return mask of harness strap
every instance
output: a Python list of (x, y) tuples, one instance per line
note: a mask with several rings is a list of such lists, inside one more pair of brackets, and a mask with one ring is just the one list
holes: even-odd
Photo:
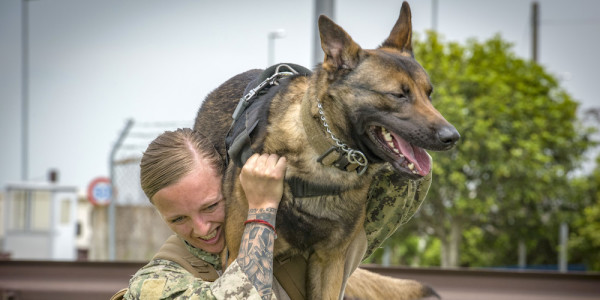
[[(173, 234), (160, 249), (153, 259), (165, 259), (176, 262), (196, 277), (211, 282), (215, 281), (219, 276), (214, 268), (208, 263), (198, 258), (190, 253), (182, 240)], [(273, 260), (274, 275), (291, 300), (305, 300), (305, 278), (307, 263), (303, 255), (297, 255), (290, 257), (280, 257)]]
[(343, 191), (340, 187), (336, 186), (325, 185), (317, 184), (312, 182), (308, 182), (297, 177), (292, 177), (286, 180), (290, 187), (290, 191), (295, 198), (310, 197), (316, 196), (333, 195), (338, 195)]
[(276, 257), (273, 261), (274, 272), (272, 273), (277, 280), (291, 300), (302, 300), (306, 299), (306, 283), (307, 261), (305, 257), (301, 255), (296, 255), (294, 256)]
[(219, 276), (213, 266), (190, 253), (181, 239), (175, 235), (171, 235), (155, 255), (152, 259), (163, 259), (175, 262), (181, 266), (196, 277), (211, 282), (215, 281)]
[[(172, 261), (178, 264), (195, 277), (210, 282), (214, 282), (219, 276), (218, 274), (212, 265), (196, 257), (188, 251), (183, 241), (175, 235), (171, 235), (165, 242), (154, 256), (152, 259), (163, 259)], [(128, 288), (123, 288), (114, 294), (109, 300), (123, 300)]]
[(262, 140), (266, 134), (265, 131), (269, 108), (270, 104), (280, 87), (280, 81), (291, 75), (309, 76), (311, 71), (301, 66), (293, 64), (279, 64), (268, 68), (261, 73), (257, 78), (249, 83), (244, 92), (244, 96), (241, 97), (235, 110), (232, 116), (232, 123), (226, 138), (227, 157), (226, 162), (228, 165), (230, 158), (237, 165), (241, 167), (253, 153), (261, 152)]

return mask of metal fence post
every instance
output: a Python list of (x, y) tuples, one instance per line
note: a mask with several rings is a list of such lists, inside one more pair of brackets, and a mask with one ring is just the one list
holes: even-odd
[(114, 262), (115, 258), (115, 242), (116, 238), (115, 231), (115, 214), (116, 200), (114, 188), (114, 162), (116, 154), (134, 123), (133, 119), (129, 119), (127, 122), (118, 139), (111, 151), (109, 160), (110, 172), (111, 186), (113, 189), (112, 198), (109, 205), (108, 216), (108, 226), (109, 224), (108, 240), (109, 260)]

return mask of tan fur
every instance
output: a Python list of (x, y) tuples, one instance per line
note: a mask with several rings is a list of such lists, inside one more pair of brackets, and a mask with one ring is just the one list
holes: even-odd
[(345, 292), (344, 299), (351, 300), (413, 300), (431, 296), (435, 297), (439, 297), (433, 290), (417, 281), (396, 278), (380, 275), (364, 269), (358, 268), (349, 279)]
[[(339, 299), (343, 281), (345, 254), (348, 246), (363, 226), (368, 189), (375, 174), (387, 163), (385, 158), (370, 153), (370, 166), (363, 175), (320, 164), (316, 161), (323, 151), (316, 148), (317, 141), (336, 145), (323, 127), (316, 103), (320, 100), (332, 133), (350, 147), (369, 153), (363, 144), (369, 139), (366, 132), (373, 120), (388, 119), (392, 120), (386, 127), (392, 132), (406, 134), (409, 140), (426, 149), (445, 150), (453, 145), (440, 143), (437, 129), (453, 127), (433, 108), (428, 98), (431, 88), (427, 75), (421, 66), (412, 58), (410, 10), (405, 1), (399, 18), (390, 35), (382, 47), (374, 50), (362, 50), (342, 28), (324, 16), (318, 19), (325, 60), (310, 77), (300, 76), (290, 79), (273, 98), (269, 110), (266, 134), (253, 148), (265, 153), (274, 153), (287, 157), (286, 179), (294, 177), (308, 182), (333, 186), (343, 190), (338, 194), (294, 199), (287, 184), (278, 210), (277, 221), (278, 238), (275, 244), (274, 255), (303, 254), (308, 256), (307, 299)], [(246, 87), (260, 72), (252, 70), (236, 76), (224, 83), (207, 97), (199, 111), (194, 128), (207, 134), (221, 155), (225, 156), (226, 150), (223, 142), (231, 123), (230, 117)], [(223, 193), (227, 201), (226, 239), (230, 263), (237, 257), (248, 206), (238, 179), (240, 166), (230, 163), (223, 179)], [(413, 91), (411, 104), (402, 104), (391, 95), (402, 92), (407, 87)], [(309, 125), (319, 128), (318, 133), (309, 135), (305, 129)]]

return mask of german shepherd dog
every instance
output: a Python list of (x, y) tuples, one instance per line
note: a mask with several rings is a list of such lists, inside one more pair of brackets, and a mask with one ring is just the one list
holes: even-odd
[[(266, 132), (259, 145), (252, 145), (257, 152), (274, 153), (287, 158), (286, 184), (277, 215), (277, 234), (274, 255), (302, 254), (308, 257), (307, 278), (307, 299), (339, 299), (343, 292), (345, 252), (363, 226), (368, 190), (375, 174), (388, 164), (397, 172), (416, 180), (430, 173), (431, 167), (429, 157), (424, 149), (439, 151), (451, 149), (459, 138), (459, 133), (433, 106), (430, 98), (432, 86), (426, 72), (413, 57), (411, 40), (412, 30), (410, 7), (404, 2), (398, 19), (389, 36), (378, 49), (363, 50), (342, 28), (325, 16), (320, 16), (318, 23), (324, 60), (310, 76), (291, 76), (281, 83), (264, 115)], [(227, 155), (223, 143), (231, 124), (231, 116), (246, 87), (262, 71), (252, 70), (233, 77), (208, 95), (197, 114), (194, 129), (207, 134), (222, 156)], [(226, 199), (226, 242), (231, 263), (237, 256), (248, 208), (238, 177), (241, 166), (231, 163), (227, 168), (223, 181), (223, 193)], [(316, 185), (337, 189), (340, 193), (317, 196), (295, 197), (291, 194), (289, 181), (292, 177)], [(346, 157), (347, 169), (326, 165), (323, 158), (328, 149), (334, 149)], [(352, 161), (359, 164), (352, 167)]]

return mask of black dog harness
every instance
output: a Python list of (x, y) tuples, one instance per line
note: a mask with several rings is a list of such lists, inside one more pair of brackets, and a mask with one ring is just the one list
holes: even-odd
[(270, 103), (281, 87), (285, 79), (285, 84), (289, 83), (288, 78), (295, 75), (309, 76), (311, 71), (301, 66), (292, 64), (279, 64), (271, 67), (262, 72), (259, 76), (248, 84), (244, 92), (244, 96), (240, 100), (232, 116), (233, 120), (230, 128), (225, 140), (228, 155), (228, 159), (233, 160), (235, 164), (241, 167), (253, 153), (258, 153), (262, 152), (262, 146), (266, 135), (266, 131)]
[[(268, 68), (255, 79), (248, 84), (232, 116), (233, 120), (225, 140), (227, 152), (227, 164), (232, 160), (237, 166), (242, 167), (249, 157), (256, 153), (261, 153), (264, 140), (266, 136), (266, 130), (270, 103), (279, 90), (287, 85), (291, 76), (311, 76), (311, 71), (301, 66), (293, 64), (279, 64)], [(307, 197), (325, 195), (334, 195), (342, 192), (341, 188), (329, 185), (309, 182), (296, 177), (286, 179), (294, 197)]]

